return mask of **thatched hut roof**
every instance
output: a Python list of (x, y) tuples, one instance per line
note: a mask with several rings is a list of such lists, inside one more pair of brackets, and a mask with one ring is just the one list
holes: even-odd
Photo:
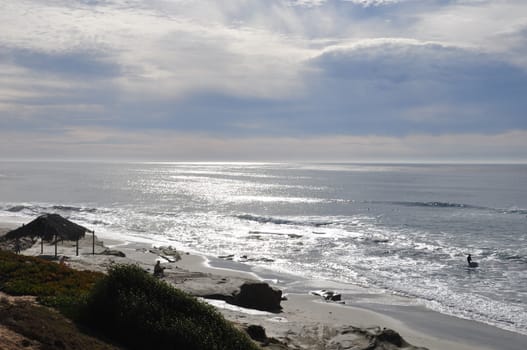
[(86, 228), (74, 223), (63, 217), (57, 214), (44, 214), (29, 223), (9, 232), (5, 236), (6, 239), (15, 239), (25, 237), (39, 237), (46, 241), (53, 241), (56, 236), (58, 240), (66, 240), (75, 241), (84, 237), (86, 232), (91, 232)]

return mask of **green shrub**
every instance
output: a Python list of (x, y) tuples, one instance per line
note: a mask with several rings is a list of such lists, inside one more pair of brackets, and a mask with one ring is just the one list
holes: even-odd
[(176, 349), (211, 350), (217, 349), (240, 350), (259, 349), (252, 341), (227, 321), (212, 307), (152, 276), (136, 266), (126, 265), (118, 265), (110, 269), (108, 276), (99, 281), (88, 298), (81, 315), (81, 321), (91, 327), (97, 327), (101, 332), (133, 349), (159, 348)]
[(168, 349), (217, 350), (221, 349), (236, 350), (259, 349), (250, 339), (222, 317), (214, 308), (146, 273), (140, 267), (119, 265), (110, 269), (108, 276), (94, 272), (74, 270), (64, 266), (38, 258), (14, 254), (10, 252), (0, 251), (0, 290), (12, 295), (30, 295), (37, 296), (40, 302), (58, 309), (67, 316), (82, 323), (89, 329), (98, 330), (109, 338), (119, 342), (132, 349), (164, 348)]
[(101, 278), (104, 274), (90, 271), (78, 271), (40, 258), (13, 254), (12, 252), (0, 251), (0, 289), (5, 292), (12, 295), (31, 295), (39, 297), (63, 297), (76, 298), (88, 293), (91, 289), (97, 280)]
[(70, 318), (77, 318), (79, 310), (79, 305), (83, 303), (86, 295), (90, 292), (95, 283), (105, 275), (101, 273), (88, 271), (79, 271), (36, 257), (20, 255), (5, 251), (0, 251), (0, 290), (12, 295), (34, 295), (42, 304), (54, 307)]

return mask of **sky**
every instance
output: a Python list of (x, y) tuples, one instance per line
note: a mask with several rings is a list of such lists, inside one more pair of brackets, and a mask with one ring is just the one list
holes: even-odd
[(157, 161), (304, 161), (397, 162), (527, 162), (527, 1), (521, 0), (69, 0), (0, 0), (0, 159), (115, 159)]

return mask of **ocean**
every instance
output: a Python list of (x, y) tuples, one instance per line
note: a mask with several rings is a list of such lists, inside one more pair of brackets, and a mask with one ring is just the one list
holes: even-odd
[[(41, 213), (56, 212), (105, 236), (167, 244), (212, 256), (231, 256), (235, 260), (263, 269), (307, 279), (368, 288), (387, 295), (407, 296), (414, 302), (443, 313), (482, 322), (527, 335), (527, 165), (469, 165), (309, 163), (180, 163), (14, 162), (2, 161), (0, 165), (0, 216), (26, 223)], [(467, 253), (480, 265), (475, 269), (467, 268)]]

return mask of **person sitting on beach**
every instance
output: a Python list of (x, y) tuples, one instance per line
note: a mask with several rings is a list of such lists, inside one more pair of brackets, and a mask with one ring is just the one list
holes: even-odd
[(59, 264), (63, 266), (66, 266), (66, 261), (65, 263), (66, 257), (64, 256), (63, 255), (60, 259)]
[(164, 270), (165, 268), (160, 265), (160, 261), (159, 260), (156, 263), (155, 267), (154, 265), (154, 276), (158, 277), (162, 277), (164, 274)]
[(14, 249), (16, 254), (20, 254), (21, 250), (21, 247), (19, 239), (17, 238), (14, 245)]

